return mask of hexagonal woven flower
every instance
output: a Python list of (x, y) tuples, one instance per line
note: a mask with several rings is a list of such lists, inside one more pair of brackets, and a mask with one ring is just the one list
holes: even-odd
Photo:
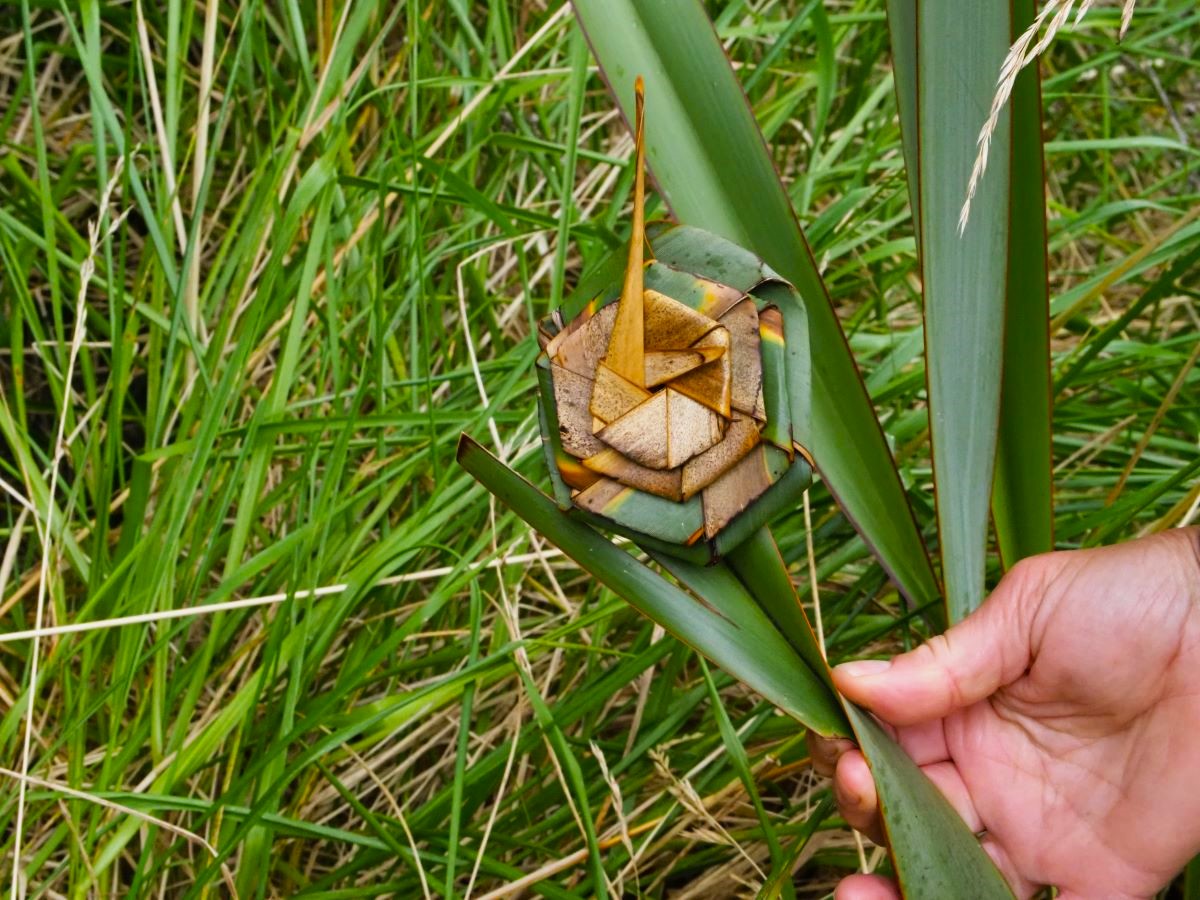
[(796, 291), (745, 250), (695, 228), (675, 227), (654, 238), (657, 259), (644, 260), (646, 240), (643, 223), (642, 122), (639, 102), (633, 233), (623, 278), (603, 285), (576, 314), (560, 310), (541, 324), (539, 367), (543, 437), (560, 507), (577, 511), (654, 549), (706, 562), (737, 544), (786, 506), (794, 505), (811, 478), (811, 463), (800, 442), (809, 402), (809, 354), (804, 306)]
[[(794, 504), (812, 474), (802, 447), (794, 440), (784, 312), (800, 319), (801, 357), (807, 358), (802, 305), (788, 284), (762, 278), (765, 268), (755, 260), (747, 267), (744, 251), (738, 251), (738, 269), (760, 281), (745, 289), (681, 271), (657, 259), (644, 268), (642, 378), (635, 381), (615, 369), (611, 349), (621, 303), (605, 291), (565, 326), (559, 313), (541, 324), (542, 419), (548, 457), (561, 505), (575, 507), (632, 536), (655, 538), (669, 553), (679, 546), (697, 547), (696, 557), (710, 558), (733, 546), (784, 506)], [(733, 246), (696, 229), (676, 228), (663, 237), (677, 249), (686, 245)], [(721, 535), (778, 484), (777, 498), (721, 541)], [(807, 397), (798, 397), (795, 407), (807, 407)], [(781, 301), (790, 301), (791, 310), (781, 310)]]

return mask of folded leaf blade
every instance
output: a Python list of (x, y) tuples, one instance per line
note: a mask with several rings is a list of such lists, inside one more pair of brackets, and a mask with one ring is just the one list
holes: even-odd
[[(846, 723), (829, 688), (807, 666), (745, 591), (730, 590), (708, 595), (703, 603), (686, 593), (587, 525), (559, 509), (553, 501), (464, 435), (459, 445), (458, 462), (509, 508), (587, 571), (629, 603), (813, 730), (826, 735), (846, 733)], [(726, 570), (719, 566), (709, 570), (715, 574)], [(738, 583), (729, 572), (730, 587)]]

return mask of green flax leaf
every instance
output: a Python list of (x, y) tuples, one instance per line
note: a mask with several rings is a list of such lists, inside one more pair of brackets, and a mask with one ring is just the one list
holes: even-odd
[[(960, 238), (954, 230), (976, 148), (975, 136), (987, 113), (1000, 60), (1011, 41), (1029, 24), (1035, 11), (1032, 0), (1011, 0), (1011, 10), (993, 4), (965, 30), (962, 4), (916, 0), (889, 0), (888, 9), (898, 106), (914, 216), (923, 253), (928, 360), (939, 515), (950, 618), (957, 620), (982, 600), (988, 471), (995, 459), (991, 506), (1003, 563), (1052, 549), (1052, 503), (1048, 307), (1041, 104), (1036, 65), (1021, 74), (992, 143), (990, 168), (974, 201), (968, 231)], [(958, 36), (973, 43), (971, 52), (960, 55)], [(948, 77), (967, 89), (948, 88)]]
[[(998, 424), (1007, 247), (1008, 170), (1003, 164), (990, 167), (979, 185), (965, 232), (959, 234), (958, 221), (976, 152), (975, 134), (993, 96), (995, 79), (1008, 46), (1010, 28), (1007, 4), (953, 0), (921, 0), (918, 7), (918, 178), (920, 242), (925, 303), (927, 378), (940, 540), (949, 622), (958, 621), (983, 601), (989, 503)], [(994, 155), (1002, 161), (1010, 138), (1008, 112), (1004, 112), (996, 129)]]
[[(1000, 418), (992, 508), (1002, 562), (1008, 567), (1023, 557), (1053, 550), (1053, 490), (1051, 433), (1052, 397), (1050, 369), (1048, 272), (1041, 100), (1038, 66), (1034, 63), (1019, 75), (1011, 99), (1010, 203), (1007, 290), (1005, 313)], [(1034, 0), (1011, 0), (1013, 40), (1027, 28), (1037, 12)]]
[(998, 428), (1008, 247), (1009, 171), (1005, 165), (1010, 141), (1009, 111), (1002, 113), (994, 138), (992, 163), (979, 185), (965, 229), (960, 235), (958, 221), (976, 153), (976, 133), (989, 109), (999, 69), (1009, 44), (1011, 14), (1006, 4), (952, 0), (917, 0), (916, 5), (892, 3), (893, 31), (916, 28), (914, 56), (912, 38), (906, 34), (893, 42), (903, 50), (896, 62), (913, 61), (915, 70), (897, 76), (901, 111), (916, 109), (914, 136), (912, 115), (901, 119), (907, 126), (908, 160), (916, 162), (917, 221), (925, 305), (926, 366), (941, 554), (949, 622), (958, 621), (982, 602), (990, 498)]
[(660, 190), (679, 221), (715, 233), (753, 252), (798, 289), (808, 308), (814, 372), (812, 452), (832, 492), (911, 602), (920, 606), (938, 597), (937, 582), (887, 446), (811, 254), (736, 77), (698, 0), (574, 0), (575, 10), (608, 82), (627, 117), (632, 118), (634, 76), (645, 78), (647, 160)]
[(579, 519), (560, 510), (555, 503), (464, 434), (458, 449), (458, 462), (501, 501), (584, 569), (630, 604), (813, 730), (826, 735), (846, 733), (845, 719), (827, 685), (812, 672), (748, 594), (723, 566), (693, 568), (716, 580), (729, 575), (699, 600), (677, 587)]
[(875, 781), (882, 815), (898, 881), (904, 896), (910, 900), (940, 900), (944, 898), (970, 898), (974, 900), (1012, 900), (1013, 895), (1003, 877), (947, 800), (904, 751), (871, 716), (848, 703), (848, 714)]

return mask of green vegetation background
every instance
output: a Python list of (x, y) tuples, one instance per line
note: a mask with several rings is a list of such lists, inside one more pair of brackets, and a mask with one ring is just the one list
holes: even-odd
[[(131, 616), (159, 618), (41, 640), (25, 797), (11, 771), (0, 773), (0, 867), (9, 876), (21, 813), (20, 880), (31, 896), (516, 896), (505, 886), (529, 874), (533, 892), (558, 899), (592, 894), (577, 796), (597, 812), (608, 879), (630, 896), (752, 896), (774, 842), (798, 848), (797, 895), (824, 897), (861, 852), (833, 813), (794, 724), (632, 612), (495, 504), (452, 460), (462, 430), (544, 484), (533, 399), (531, 322), (555, 306), (587, 267), (623, 241), (631, 146), (567, 9), (538, 1), (170, 3), (6, 4), (0, 15), (0, 634), (47, 626)], [(1197, 520), (1200, 244), (1191, 211), (1200, 199), (1200, 10), (1188, 0), (1143, 0), (1126, 41), (1115, 44), (1118, 6), (1101, 7), (1056, 42), (1043, 63), (1053, 307), (1056, 459), (1058, 546), (1092, 545)], [(917, 269), (881, 4), (859, 1), (732, 0), (707, 4), (744, 84), (844, 322), (925, 534), (934, 541)], [(811, 493), (816, 580), (830, 659), (896, 650), (922, 638), (883, 573), (819, 484)], [(0, 762), (21, 768), (34, 642), (0, 642)], [(814, 603), (802, 511), (782, 519), (776, 531), (806, 603)], [(163, 613), (257, 597), (270, 604), (164, 619)], [(40, 537), (52, 501), (50, 553)]]

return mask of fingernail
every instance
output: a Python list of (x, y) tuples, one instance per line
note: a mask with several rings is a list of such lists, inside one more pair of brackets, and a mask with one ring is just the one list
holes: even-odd
[(862, 660), (845, 663), (836, 667), (836, 671), (841, 674), (853, 678), (861, 678), (875, 676), (881, 674), (889, 669), (891, 665), (891, 660), (879, 660)]

